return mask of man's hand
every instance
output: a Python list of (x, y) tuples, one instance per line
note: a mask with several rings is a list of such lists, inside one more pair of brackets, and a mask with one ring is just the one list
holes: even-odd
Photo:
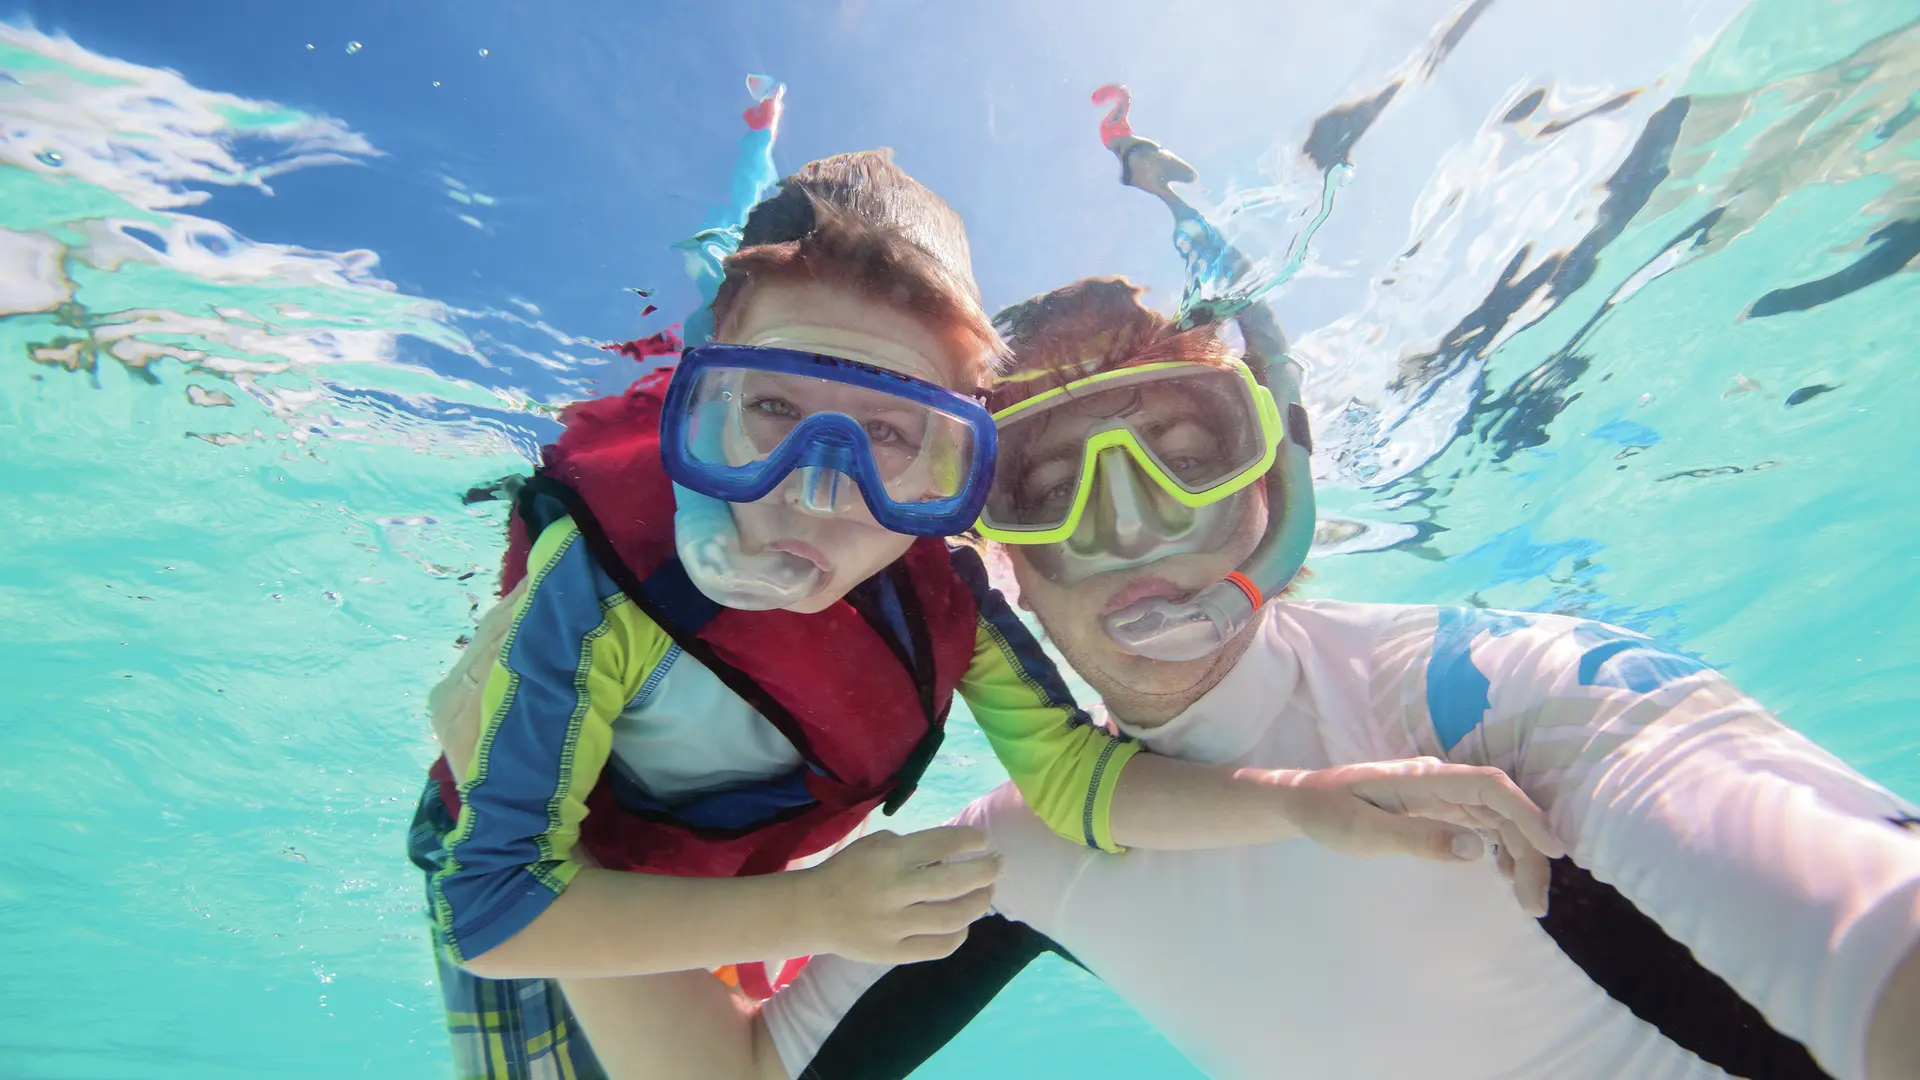
[(882, 831), (863, 837), (815, 868), (794, 872), (807, 875), (804, 917), (812, 925), (811, 939), (821, 942), (816, 950), (872, 963), (900, 964), (944, 958), (965, 942), (967, 927), (987, 912), (1000, 866), (998, 857), (986, 852), (986, 835), (978, 829), (949, 826), (903, 835)]
[(1440, 861), (1471, 861), (1485, 855), (1479, 831), (1497, 834), (1499, 868), (1512, 882), (1523, 909), (1537, 917), (1546, 914), (1549, 878), (1548, 859), (1567, 855), (1566, 847), (1550, 831), (1543, 813), (1506, 774), (1493, 767), (1456, 765), (1427, 757), (1301, 771), (1275, 770), (1269, 780), (1289, 792), (1289, 816), (1304, 835), (1336, 851), (1362, 857), (1403, 853)]

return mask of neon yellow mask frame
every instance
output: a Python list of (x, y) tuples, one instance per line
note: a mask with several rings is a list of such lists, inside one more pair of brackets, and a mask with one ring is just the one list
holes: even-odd
[[(1065, 542), (1078, 528), (1093, 494), (1097, 462), (1104, 452), (1117, 447), (1125, 452), (1141, 472), (1176, 501), (1189, 508), (1199, 508), (1224, 500), (1262, 479), (1272, 467), (1285, 432), (1280, 410), (1271, 392), (1243, 362), (1229, 365), (1238, 376), (1259, 425), (1261, 455), (1225, 478), (1193, 491), (1162, 468), (1129, 425), (1123, 423), (1097, 432), (1086, 440), (1074, 499), (1063, 522), (1041, 529), (991, 522), (991, 499), (976, 526), (981, 535), (993, 540), (1014, 545), (1039, 545)], [(1101, 384), (1132, 380), (1180, 369), (1194, 369), (1216, 375), (1223, 367), (1189, 361), (1166, 361), (1091, 374), (992, 414), (997, 426), (1063, 404), (1063, 399)]]

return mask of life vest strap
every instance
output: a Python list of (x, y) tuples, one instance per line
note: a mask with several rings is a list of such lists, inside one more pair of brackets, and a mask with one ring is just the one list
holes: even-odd
[[(719, 658), (710, 645), (698, 637), (699, 630), (721, 610), (708, 599), (704, 607), (688, 599), (687, 593), (706, 599), (688, 579), (677, 558), (668, 558), (643, 582), (626, 563), (584, 499), (576, 491), (541, 470), (523, 487), (517, 506), (529, 533), (529, 544), (536, 542), (540, 531), (561, 516), (538, 504), (542, 497), (559, 504), (572, 519), (592, 555), (625, 595), (691, 656), (781, 732), (808, 763), (830, 778), (840, 780), (817, 756), (806, 733), (789, 711), (746, 673)], [(655, 602), (656, 594), (674, 606), (670, 612)], [(675, 615), (698, 621), (691, 629)]]
[[(848, 600), (913, 677), (927, 729), (891, 779), (889, 793), (881, 809), (890, 817), (910, 798), (943, 741), (947, 708), (937, 706), (935, 658), (926, 616), (903, 558), (893, 563), (876, 582), (873, 591), (861, 589), (849, 594)], [(887, 617), (876, 607), (889, 598), (897, 605), (909, 640), (903, 645)]]

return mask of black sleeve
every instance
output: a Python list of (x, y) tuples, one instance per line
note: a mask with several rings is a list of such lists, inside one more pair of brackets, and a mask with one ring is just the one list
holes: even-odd
[(803, 1071), (798, 1080), (903, 1080), (954, 1037), (1035, 957), (1048, 950), (1072, 961), (1052, 940), (1025, 925), (994, 914), (972, 924), (966, 943), (945, 959), (895, 967), (880, 979), (852, 1006)]

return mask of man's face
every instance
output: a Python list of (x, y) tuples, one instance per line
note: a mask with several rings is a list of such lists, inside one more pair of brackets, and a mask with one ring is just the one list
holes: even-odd
[(1244, 507), (1240, 520), (1223, 546), (1206, 553), (1176, 554), (1151, 563), (1097, 574), (1070, 585), (1060, 584), (1035, 567), (1029, 547), (1006, 545), (1019, 584), (1021, 605), (1032, 611), (1073, 668), (1106, 696), (1121, 688), (1150, 706), (1154, 698), (1177, 698), (1213, 680), (1239, 657), (1238, 649), (1224, 649), (1198, 660), (1176, 662), (1153, 660), (1122, 651), (1110, 639), (1102, 626), (1105, 615), (1150, 596), (1184, 601), (1234, 570), (1252, 553), (1265, 531), (1268, 517), (1263, 485), (1256, 484), (1232, 498)]
[[(963, 366), (950, 340), (899, 308), (873, 301), (848, 290), (816, 282), (774, 283), (755, 286), (728, 320), (720, 339), (743, 344), (774, 344), (838, 355), (837, 343), (853, 343), (866, 361), (951, 387)], [(752, 555), (771, 549), (811, 561), (822, 570), (812, 594), (786, 609), (804, 614), (830, 607), (856, 585), (884, 569), (906, 552), (915, 538), (887, 530), (876, 522), (848, 478), (842, 476), (844, 508), (826, 517), (803, 508), (798, 472), (758, 501), (731, 506), (743, 550)]]

